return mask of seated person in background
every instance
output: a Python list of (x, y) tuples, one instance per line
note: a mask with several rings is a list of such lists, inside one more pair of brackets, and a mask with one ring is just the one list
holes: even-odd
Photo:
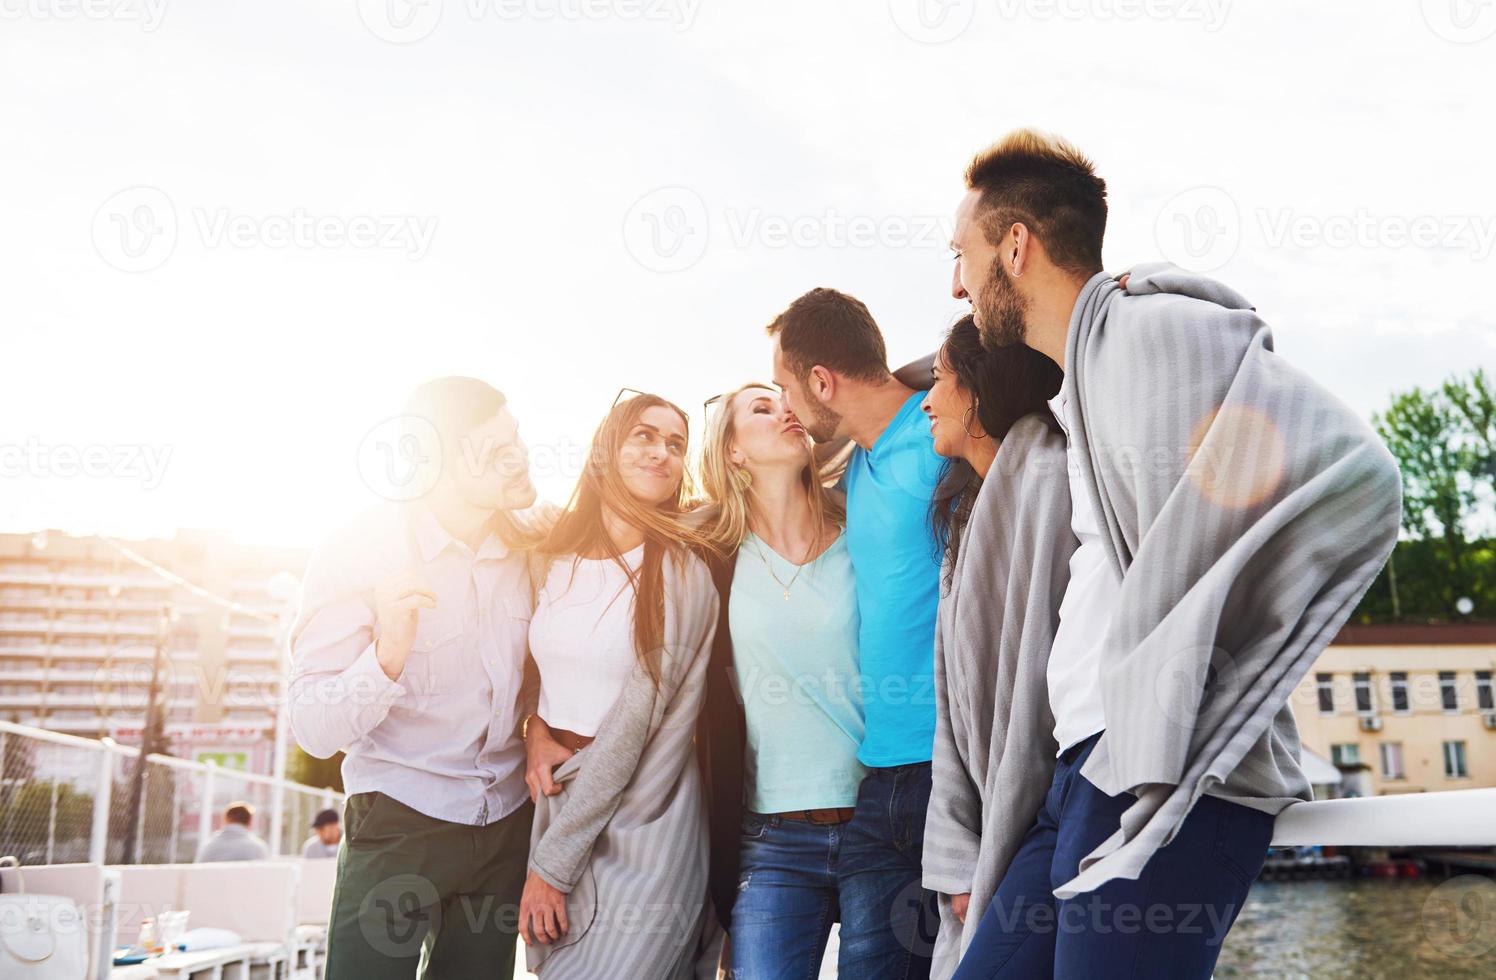
[(223, 827), (204, 845), (197, 859), (199, 863), (266, 860), (270, 857), (268, 845), (250, 830), (255, 809), (247, 802), (233, 802), (223, 812)]
[(312, 823), (313, 834), (304, 843), (302, 857), (306, 859), (335, 859), (338, 854), (342, 836), (340, 817), (336, 809), (324, 809), (317, 814)]

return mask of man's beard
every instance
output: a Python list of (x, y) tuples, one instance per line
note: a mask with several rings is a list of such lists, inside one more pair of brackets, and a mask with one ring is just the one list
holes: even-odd
[(809, 418), (801, 417), (800, 421), (805, 425), (807, 431), (816, 443), (824, 443), (834, 439), (841, 422), (841, 416), (814, 399), (807, 397), (806, 402), (809, 409)]
[(1023, 345), (1026, 338), (1026, 315), (1029, 304), (1028, 299), (1019, 292), (999, 259), (995, 259), (975, 304), (973, 312), (983, 346), (989, 350)]

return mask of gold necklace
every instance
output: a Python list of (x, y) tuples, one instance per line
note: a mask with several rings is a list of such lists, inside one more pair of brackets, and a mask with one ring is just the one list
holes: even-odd
[(790, 590), (807, 563), (796, 565), (796, 570), (788, 583), (782, 582), (774, 571), (764, 551), (767, 545), (761, 538), (756, 541), (756, 551), (758, 556), (773, 580), (783, 589), (783, 597), (786, 602), (791, 598)]

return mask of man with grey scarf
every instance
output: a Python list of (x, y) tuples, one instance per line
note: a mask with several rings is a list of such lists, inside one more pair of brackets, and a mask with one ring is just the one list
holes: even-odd
[(975, 157), (956, 219), (954, 296), (970, 300), (985, 346), (1027, 345), (1056, 361), (1066, 376), (1052, 407), (1066, 434), (1075, 549), (1046, 674), (1058, 754), (1045, 799), (1032, 826), (993, 828), (1018, 842), (954, 975), (973, 977), (1210, 976), (1224, 939), (1263, 863), (1277, 812), (1311, 796), (1288, 696), (1370, 585), (1395, 544), (1401, 508), (1398, 468), (1369, 427), (1327, 391), (1274, 353), (1271, 331), (1241, 296), (1219, 283), (1168, 265), (1137, 266), (1122, 284), (1100, 271), (1107, 209), (1105, 185), (1079, 150), (1055, 137), (1020, 129)]

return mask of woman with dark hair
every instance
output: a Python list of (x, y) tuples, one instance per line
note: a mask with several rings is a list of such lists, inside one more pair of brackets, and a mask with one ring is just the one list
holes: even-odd
[(1047, 663), (1076, 543), (1069, 526), (1070, 506), (1064, 437), (1045, 402), (1060, 390), (1060, 369), (1043, 355), (1023, 346), (985, 350), (971, 315), (954, 324), (933, 363), (933, 384), (922, 406), (930, 420), (936, 451), (950, 461), (931, 510), (936, 542), (945, 551), (935, 647), (937, 724), (923, 859), (924, 887), (940, 894), (941, 917), (930, 975), (949, 978), (1050, 785), (1056, 750), (1046, 684)]
[(719, 608), (711, 575), (694, 550), (707, 540), (680, 519), (692, 496), (686, 468), (687, 418), (680, 409), (658, 396), (637, 393), (616, 403), (599, 428), (578, 486), (540, 550), (535, 611), (529, 628), (530, 651), (539, 674), (538, 712), (527, 719), (528, 783), (537, 808), (520, 918), (530, 969), (542, 977), (593, 980), (599, 977), (690, 978), (703, 958), (714, 966), (720, 932), (709, 918), (704, 803), (693, 738)]

